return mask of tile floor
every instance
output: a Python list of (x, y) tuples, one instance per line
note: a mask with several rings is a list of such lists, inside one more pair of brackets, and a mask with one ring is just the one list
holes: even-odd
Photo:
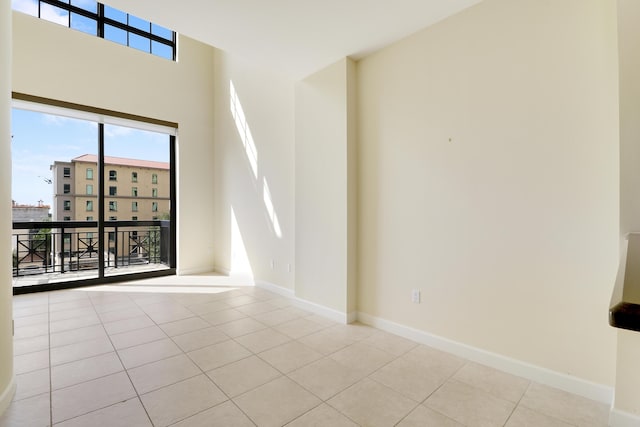
[(607, 426), (608, 406), (485, 367), (364, 325), (340, 325), (294, 306), (291, 300), (254, 287), (181, 286), (177, 277), (158, 286), (147, 283), (26, 295), (14, 297), (16, 398), (0, 422), (0, 426), (110, 426), (191, 426), (422, 426), (536, 426)]

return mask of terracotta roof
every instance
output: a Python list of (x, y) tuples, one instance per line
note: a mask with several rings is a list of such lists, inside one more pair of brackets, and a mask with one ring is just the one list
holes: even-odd
[[(170, 166), (168, 162), (162, 162), (115, 157), (109, 156), (105, 156), (105, 164), (137, 167), (157, 169), (164, 169), (169, 170)], [(97, 163), (97, 155), (90, 154), (86, 154), (72, 159), (72, 162), (80, 162)]]

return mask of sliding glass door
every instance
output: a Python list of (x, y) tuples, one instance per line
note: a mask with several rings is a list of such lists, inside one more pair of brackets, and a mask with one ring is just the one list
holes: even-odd
[[(175, 199), (174, 155), (175, 137), (165, 132), (137, 128), (135, 122), (126, 121), (126, 126), (14, 108), (12, 126), (12, 161), (13, 235), (12, 239), (14, 293), (63, 288), (153, 275), (173, 273), (175, 268)], [(65, 110), (66, 116), (74, 114)]]

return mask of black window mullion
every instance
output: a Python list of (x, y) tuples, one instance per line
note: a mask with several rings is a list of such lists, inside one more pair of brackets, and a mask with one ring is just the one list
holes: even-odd
[(101, 38), (104, 38), (105, 33), (104, 26), (104, 6), (102, 3), (98, 3), (98, 7), (97, 30), (98, 34), (96, 35)]
[[(91, 19), (98, 20), (98, 14), (81, 8), (77, 6), (62, 2), (58, 0), (40, 0), (38, 4), (44, 3), (66, 10), (69, 14), (72, 12), (83, 16)], [(100, 3), (97, 4), (100, 5)]]
[(97, 3), (97, 13), (92, 12), (59, 0), (38, 0), (38, 17), (41, 18), (41, 4), (44, 3), (60, 8), (67, 11), (69, 19), (69, 26), (71, 26), (71, 12), (96, 21), (97, 25), (97, 36), (101, 38), (105, 38), (105, 26), (108, 25), (118, 28), (127, 32), (127, 45), (130, 45), (129, 35), (134, 34), (145, 38), (149, 40), (149, 52), (152, 53), (152, 42), (160, 43), (171, 48), (173, 53), (173, 60), (176, 61), (176, 33), (172, 30), (172, 39), (167, 39), (152, 33), (152, 24), (150, 21), (148, 32), (129, 25), (129, 14), (127, 14), (127, 23), (125, 24), (109, 18), (105, 17), (104, 10), (104, 5), (101, 3)]
[(99, 250), (98, 257), (98, 262), (99, 266), (98, 271), (98, 277), (103, 280), (104, 276), (105, 246), (105, 227), (104, 223), (105, 219), (104, 211), (105, 205), (105, 194), (104, 147), (104, 123), (98, 123), (98, 160), (97, 164), (98, 172), (98, 234), (99, 238), (98, 243)]

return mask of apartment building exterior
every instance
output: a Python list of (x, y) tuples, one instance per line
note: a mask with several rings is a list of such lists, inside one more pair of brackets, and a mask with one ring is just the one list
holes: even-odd
[[(161, 218), (167, 218), (170, 213), (170, 170), (169, 163), (107, 156), (105, 160), (104, 186), (105, 196), (105, 220), (151, 220)], [(95, 221), (98, 217), (98, 201), (99, 185), (96, 155), (87, 154), (75, 158), (70, 161), (56, 161), (51, 167), (53, 179), (53, 221)]]

